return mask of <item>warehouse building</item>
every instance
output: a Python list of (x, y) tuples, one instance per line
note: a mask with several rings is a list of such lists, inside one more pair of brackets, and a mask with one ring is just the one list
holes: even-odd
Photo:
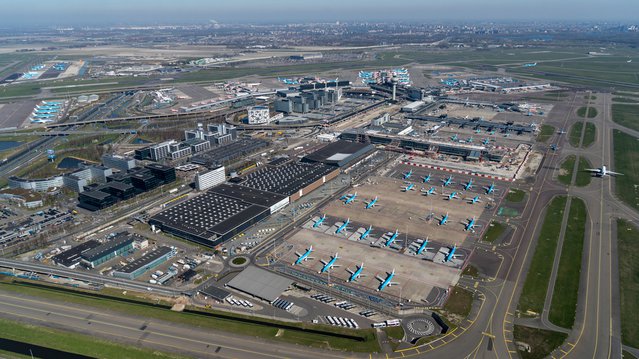
[(210, 168), (216, 168), (238, 159), (238, 158), (247, 156), (269, 146), (269, 142), (259, 139), (241, 139), (226, 145), (217, 147), (207, 152), (192, 157), (190, 162)]
[(83, 264), (90, 268), (94, 268), (107, 261), (119, 255), (133, 250), (134, 237), (127, 232), (120, 232), (115, 237), (100, 245), (82, 253), (81, 256)]
[(149, 224), (164, 231), (209, 247), (213, 247), (231, 238), (245, 229), (265, 218), (270, 214), (270, 207), (276, 203), (265, 206), (252, 203), (239, 199), (220, 194), (213, 191), (208, 191), (196, 197), (173, 206), (157, 214), (149, 219)]
[(141, 257), (129, 263), (123, 267), (113, 272), (114, 277), (124, 278), (133, 280), (148, 271), (167, 261), (169, 259), (175, 256), (176, 252), (175, 248), (165, 246), (161, 246), (154, 250), (145, 254)]
[(328, 181), (336, 177), (339, 173), (339, 168), (317, 163), (299, 163), (287, 162), (281, 163), (279, 160), (277, 165), (267, 165), (260, 168), (244, 177), (239, 183), (242, 186), (257, 189), (268, 192), (277, 193), (284, 195), (289, 196), (289, 201), (292, 202), (309, 193)]
[(230, 281), (228, 282), (227, 286), (243, 292), (257, 298), (273, 303), (294, 281), (270, 271), (252, 265), (247, 267)]
[(237, 199), (246, 202), (269, 208), (270, 214), (273, 214), (289, 204), (289, 197), (281, 194), (263, 191), (258, 189), (250, 188), (233, 184), (221, 184), (211, 189), (210, 191), (228, 197)]
[(57, 265), (72, 269), (76, 268), (82, 259), (82, 254), (90, 250), (99, 246), (100, 242), (92, 239), (75, 246), (67, 250), (52, 257), (53, 262)]
[(306, 156), (302, 160), (302, 162), (311, 163), (321, 163), (332, 166), (341, 167), (351, 165), (363, 157), (375, 151), (375, 147), (370, 144), (366, 144), (341, 140), (329, 144), (318, 150)]

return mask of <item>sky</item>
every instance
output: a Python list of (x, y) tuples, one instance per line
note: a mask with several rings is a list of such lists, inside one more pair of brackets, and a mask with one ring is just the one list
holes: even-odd
[(639, 0), (145, 0), (0, 0), (0, 8), (4, 14), (0, 27), (10, 27), (95, 25), (174, 24), (198, 24), (213, 20), (223, 23), (295, 23), (315, 21), (399, 21), (424, 22), (454, 21), (535, 21), (539, 20), (562, 21), (608, 21), (639, 22)]

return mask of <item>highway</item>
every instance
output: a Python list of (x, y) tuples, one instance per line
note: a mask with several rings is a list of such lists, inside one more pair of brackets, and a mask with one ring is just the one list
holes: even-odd
[(42, 326), (68, 330), (97, 337), (105, 338), (118, 342), (186, 355), (199, 358), (335, 358), (354, 357), (369, 358), (369, 355), (357, 355), (349, 353), (325, 351), (303, 346), (299, 346), (209, 329), (204, 329), (150, 318), (138, 317), (114, 311), (81, 306), (76, 304), (72, 305), (0, 290), (0, 317)]
[(143, 292), (151, 291), (159, 294), (173, 297), (181, 294), (181, 292), (170, 288), (157, 285), (153, 285), (143, 282), (101, 275), (95, 273), (69, 269), (63, 267), (51, 266), (30, 262), (21, 261), (10, 259), (0, 258), (0, 267), (12, 269), (21, 270), (38, 273), (42, 275), (52, 275), (106, 285), (113, 287), (133, 290)]

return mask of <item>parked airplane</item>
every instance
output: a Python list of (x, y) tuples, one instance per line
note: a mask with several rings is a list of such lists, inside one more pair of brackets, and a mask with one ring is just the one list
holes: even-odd
[(550, 148), (552, 151), (557, 151), (558, 148), (556, 144), (552, 144), (551, 143)]
[(474, 140), (472, 136), (471, 136), (465, 141), (468, 143), (473, 143)]
[(423, 177), (423, 183), (429, 183), (431, 179), (431, 175), (430, 172), (427, 176)]
[(407, 186), (403, 187), (402, 190), (403, 192), (407, 192), (413, 190), (414, 190), (414, 184), (412, 183), (408, 183)]
[(568, 133), (563, 129), (559, 130), (558, 133), (560, 135)]
[(424, 195), (428, 196), (434, 194), (436, 194), (435, 189), (435, 187), (429, 187), (431, 188), (427, 190), (423, 189), (421, 191)]
[(346, 230), (350, 222), (350, 218), (346, 218), (348, 219), (340, 226), (339, 226), (335, 232), (335, 234), (339, 234), (343, 231)]
[(533, 67), (537, 66), (537, 62), (533, 62), (535, 63), (529, 63), (523, 64), (523, 67)]
[(453, 177), (452, 176), (448, 176), (448, 177), (442, 180), (443, 184), (443, 186), (448, 186), (452, 184), (454, 184), (453, 179)]
[(396, 229), (396, 230), (387, 240), (384, 245), (387, 247), (393, 244), (397, 238), (399, 234), (398, 229)]
[(428, 251), (428, 249), (432, 249), (432, 247), (427, 247), (429, 240), (427, 237), (424, 241), (423, 239), (422, 242), (418, 248), (416, 252), (417, 255), (419, 255), (423, 253), (424, 251)]
[(323, 214), (319, 219), (314, 222), (313, 227), (313, 228), (317, 228), (318, 227), (324, 222), (326, 218), (326, 214)]
[(352, 194), (347, 194), (340, 197), (340, 200), (344, 200), (344, 204), (349, 204), (353, 202), (356, 198), (357, 196), (357, 192), (356, 192)]
[(370, 234), (372, 230), (372, 226), (369, 225), (368, 229), (367, 229), (361, 234), (359, 239), (362, 240), (366, 239)]
[(486, 194), (490, 194), (494, 193), (497, 190), (493, 181), (490, 186), (486, 187), (482, 187), (486, 190)]
[(469, 204), (473, 204), (480, 203), (482, 202), (479, 195), (476, 196), (472, 198), (470, 198)]
[(490, 142), (491, 141), (487, 138), (485, 138), (482, 143), (484, 146), (488, 145)]
[(449, 194), (450, 195), (443, 194), (444, 198), (445, 196), (447, 200), (451, 200), (456, 198), (460, 198), (458, 197), (457, 196), (457, 192), (454, 191)]
[(335, 267), (335, 268), (340, 267), (340, 265), (336, 265), (335, 263), (338, 258), (338, 253), (335, 253), (335, 255), (331, 257), (332, 258), (328, 261), (320, 260), (324, 265), (320, 271), (317, 273), (324, 273), (328, 271), (332, 268)]
[(458, 140), (458, 136), (459, 135), (455, 134), (454, 135), (450, 137), (451, 141), (457, 142)]
[(438, 224), (439, 225), (445, 225), (447, 223), (449, 215), (449, 213), (445, 213), (447, 214), (441, 218)]
[(296, 256), (297, 254), (298, 256), (297, 260), (292, 264), (294, 265), (298, 265), (302, 263), (302, 262), (313, 258), (308, 256), (313, 252), (313, 248), (311, 245), (305, 252), (301, 254), (296, 252)]
[(469, 180), (465, 185), (464, 183), (463, 189), (466, 190), (470, 190), (473, 186), (473, 181), (474, 180), (470, 179)]
[(410, 171), (403, 174), (403, 179), (406, 180), (410, 179), (410, 177), (411, 177), (413, 173), (412, 169), (410, 170), (408, 170)]
[(599, 177), (603, 177), (607, 175), (615, 176), (620, 175), (624, 175), (621, 173), (610, 171), (609, 171), (605, 165), (601, 165), (603, 166), (601, 168), (587, 169), (584, 170), (593, 173), (597, 176)]
[(397, 285), (398, 283), (391, 282), (395, 274), (395, 269), (393, 269), (389, 274), (387, 271), (387, 277), (384, 279), (378, 276), (375, 277), (381, 282), (377, 290), (378, 291), (382, 291), (387, 287), (389, 287), (393, 285)]
[(478, 227), (480, 226), (476, 224), (476, 219), (477, 218), (473, 217), (467, 221), (469, 222), (465, 224), (465, 231), (470, 231), (474, 233), (476, 227)]
[(362, 272), (364, 267), (364, 263), (362, 262), (360, 266), (356, 266), (356, 270), (354, 270), (354, 271), (347, 268), (347, 271), (351, 274), (348, 280), (348, 282), (352, 282), (356, 280), (361, 276), (363, 277), (366, 275), (362, 275)]
[(450, 249), (450, 250), (448, 254), (445, 257), (445, 262), (449, 262), (451, 260), (456, 258), (463, 257), (463, 255), (455, 254), (455, 253), (457, 249), (456, 244)]
[(370, 201), (366, 203), (365, 209), (368, 209), (373, 208), (378, 200), (378, 199), (377, 195), (375, 198)]

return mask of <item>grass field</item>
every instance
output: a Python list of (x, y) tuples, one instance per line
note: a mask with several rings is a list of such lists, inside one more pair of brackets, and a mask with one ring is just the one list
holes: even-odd
[(123, 345), (97, 339), (92, 336), (19, 323), (3, 319), (0, 319), (0, 337), (72, 353), (84, 355), (92, 357), (109, 359), (110, 358), (116, 359), (125, 358), (133, 359), (156, 358), (185, 358), (185, 357), (163, 353), (153, 350), (140, 348), (128, 345)]
[(558, 326), (571, 329), (574, 325), (575, 315), (577, 304), (580, 279), (582, 256), (584, 243), (587, 212), (585, 202), (578, 198), (573, 198), (570, 205), (569, 216), (565, 233), (556, 280), (554, 288), (549, 316), (549, 320), (554, 324)]
[(583, 122), (579, 121), (581, 122), (576, 122), (571, 128), (569, 132), (569, 143), (574, 147), (579, 147), (579, 144), (581, 140), (581, 136), (583, 128)]
[(456, 315), (462, 318), (465, 318), (469, 315), (472, 308), (473, 293), (469, 291), (456, 286), (454, 287), (450, 296), (446, 302), (443, 309), (448, 313)]
[(491, 221), (483, 237), (482, 238), (483, 241), (489, 242), (493, 242), (499, 238), (504, 232), (506, 229), (506, 225), (500, 222), (495, 221)]
[(621, 322), (622, 342), (635, 348), (639, 347), (639, 322), (635, 319), (639, 309), (639, 273), (639, 233), (639, 228), (624, 220), (618, 219), (617, 224), (618, 258), (619, 263), (621, 303)]
[(596, 117), (598, 113), (596, 108), (592, 107), (588, 107), (584, 106), (585, 107), (581, 107), (577, 110), (577, 114), (579, 117), (586, 118), (592, 118)]
[(542, 312), (548, 287), (548, 282), (551, 272), (558, 239), (564, 214), (564, 210), (567, 199), (565, 196), (554, 197), (548, 207), (530, 266), (519, 301), (518, 309), (523, 315), (529, 311), (539, 314)]
[(562, 344), (567, 338), (567, 334), (546, 330), (516, 325), (515, 324), (513, 334), (514, 340), (524, 342), (530, 345), (532, 349), (530, 353), (521, 351), (519, 353), (523, 359), (540, 359), (548, 357), (551, 352)]
[(612, 100), (613, 102), (620, 103), (639, 103), (639, 99), (626, 97), (613, 97)]
[(613, 170), (624, 174), (625, 175), (615, 177), (615, 191), (617, 196), (625, 203), (634, 208), (639, 210), (639, 189), (636, 185), (639, 181), (639, 139), (618, 130), (613, 130), (613, 139), (614, 147), (613, 151), (614, 157), (614, 165)]
[(402, 340), (404, 336), (404, 331), (402, 326), (398, 326), (394, 327), (387, 327), (383, 329), (386, 333), (389, 338), (397, 340)]
[[(639, 92), (618, 91), (617, 91), (611, 93), (614, 95), (624, 97), (639, 97)], [(613, 99), (614, 101), (614, 98)]]
[(545, 143), (554, 135), (556, 128), (550, 125), (543, 124), (539, 133), (537, 137), (537, 141)]
[(525, 197), (526, 192), (522, 190), (518, 189), (511, 188), (505, 198), (508, 202), (514, 203), (518, 203), (523, 201)]
[[(0, 288), (41, 298), (99, 308), (142, 317), (153, 318), (181, 324), (259, 337), (271, 340), (324, 348), (362, 352), (379, 352), (379, 347), (373, 329), (353, 330), (331, 326), (313, 325), (302, 323), (285, 323), (269, 319), (252, 317), (248, 315), (231, 314), (215, 310), (201, 310), (200, 313), (212, 313), (220, 316), (210, 316), (194, 313), (184, 313), (174, 312), (166, 308), (134, 303), (128, 303), (118, 299), (121, 295), (96, 298), (81, 291), (67, 292), (54, 287), (48, 288), (37, 287), (24, 282), (16, 283), (5, 280), (0, 282)], [(282, 324), (302, 329), (309, 327), (327, 332), (326, 335), (305, 332), (301, 330), (284, 330), (277, 337), (278, 329), (277, 325)], [(347, 334), (361, 338), (361, 340), (356, 340), (329, 335), (330, 333)], [(258, 320), (260, 323), (248, 323), (232, 319), (236, 317), (251, 320)], [(126, 298), (140, 300), (134, 296), (127, 295)]]
[(589, 100), (595, 100), (598, 98), (594, 95), (586, 95), (585, 97), (584, 95), (584, 99)]
[(595, 141), (597, 132), (596, 131), (596, 126), (594, 123), (590, 122), (586, 122), (583, 140), (582, 143), (582, 147), (586, 148), (587, 147), (591, 146)]
[(576, 155), (569, 155), (565, 159), (560, 166), (560, 170), (559, 174), (557, 178), (559, 182), (567, 186), (571, 185), (574, 167), (576, 160)]
[(583, 187), (588, 186), (591, 182), (592, 178), (592, 174), (586, 171), (587, 168), (592, 168), (592, 164), (584, 157), (579, 157), (578, 167), (575, 182), (576, 187)]
[(639, 131), (639, 106), (628, 104), (612, 104), (612, 119), (614, 122), (631, 129)]
[(471, 265), (467, 265), (464, 269), (462, 273), (462, 275), (466, 275), (470, 276), (474, 278), (478, 278), (479, 276), (479, 271), (476, 267)]

